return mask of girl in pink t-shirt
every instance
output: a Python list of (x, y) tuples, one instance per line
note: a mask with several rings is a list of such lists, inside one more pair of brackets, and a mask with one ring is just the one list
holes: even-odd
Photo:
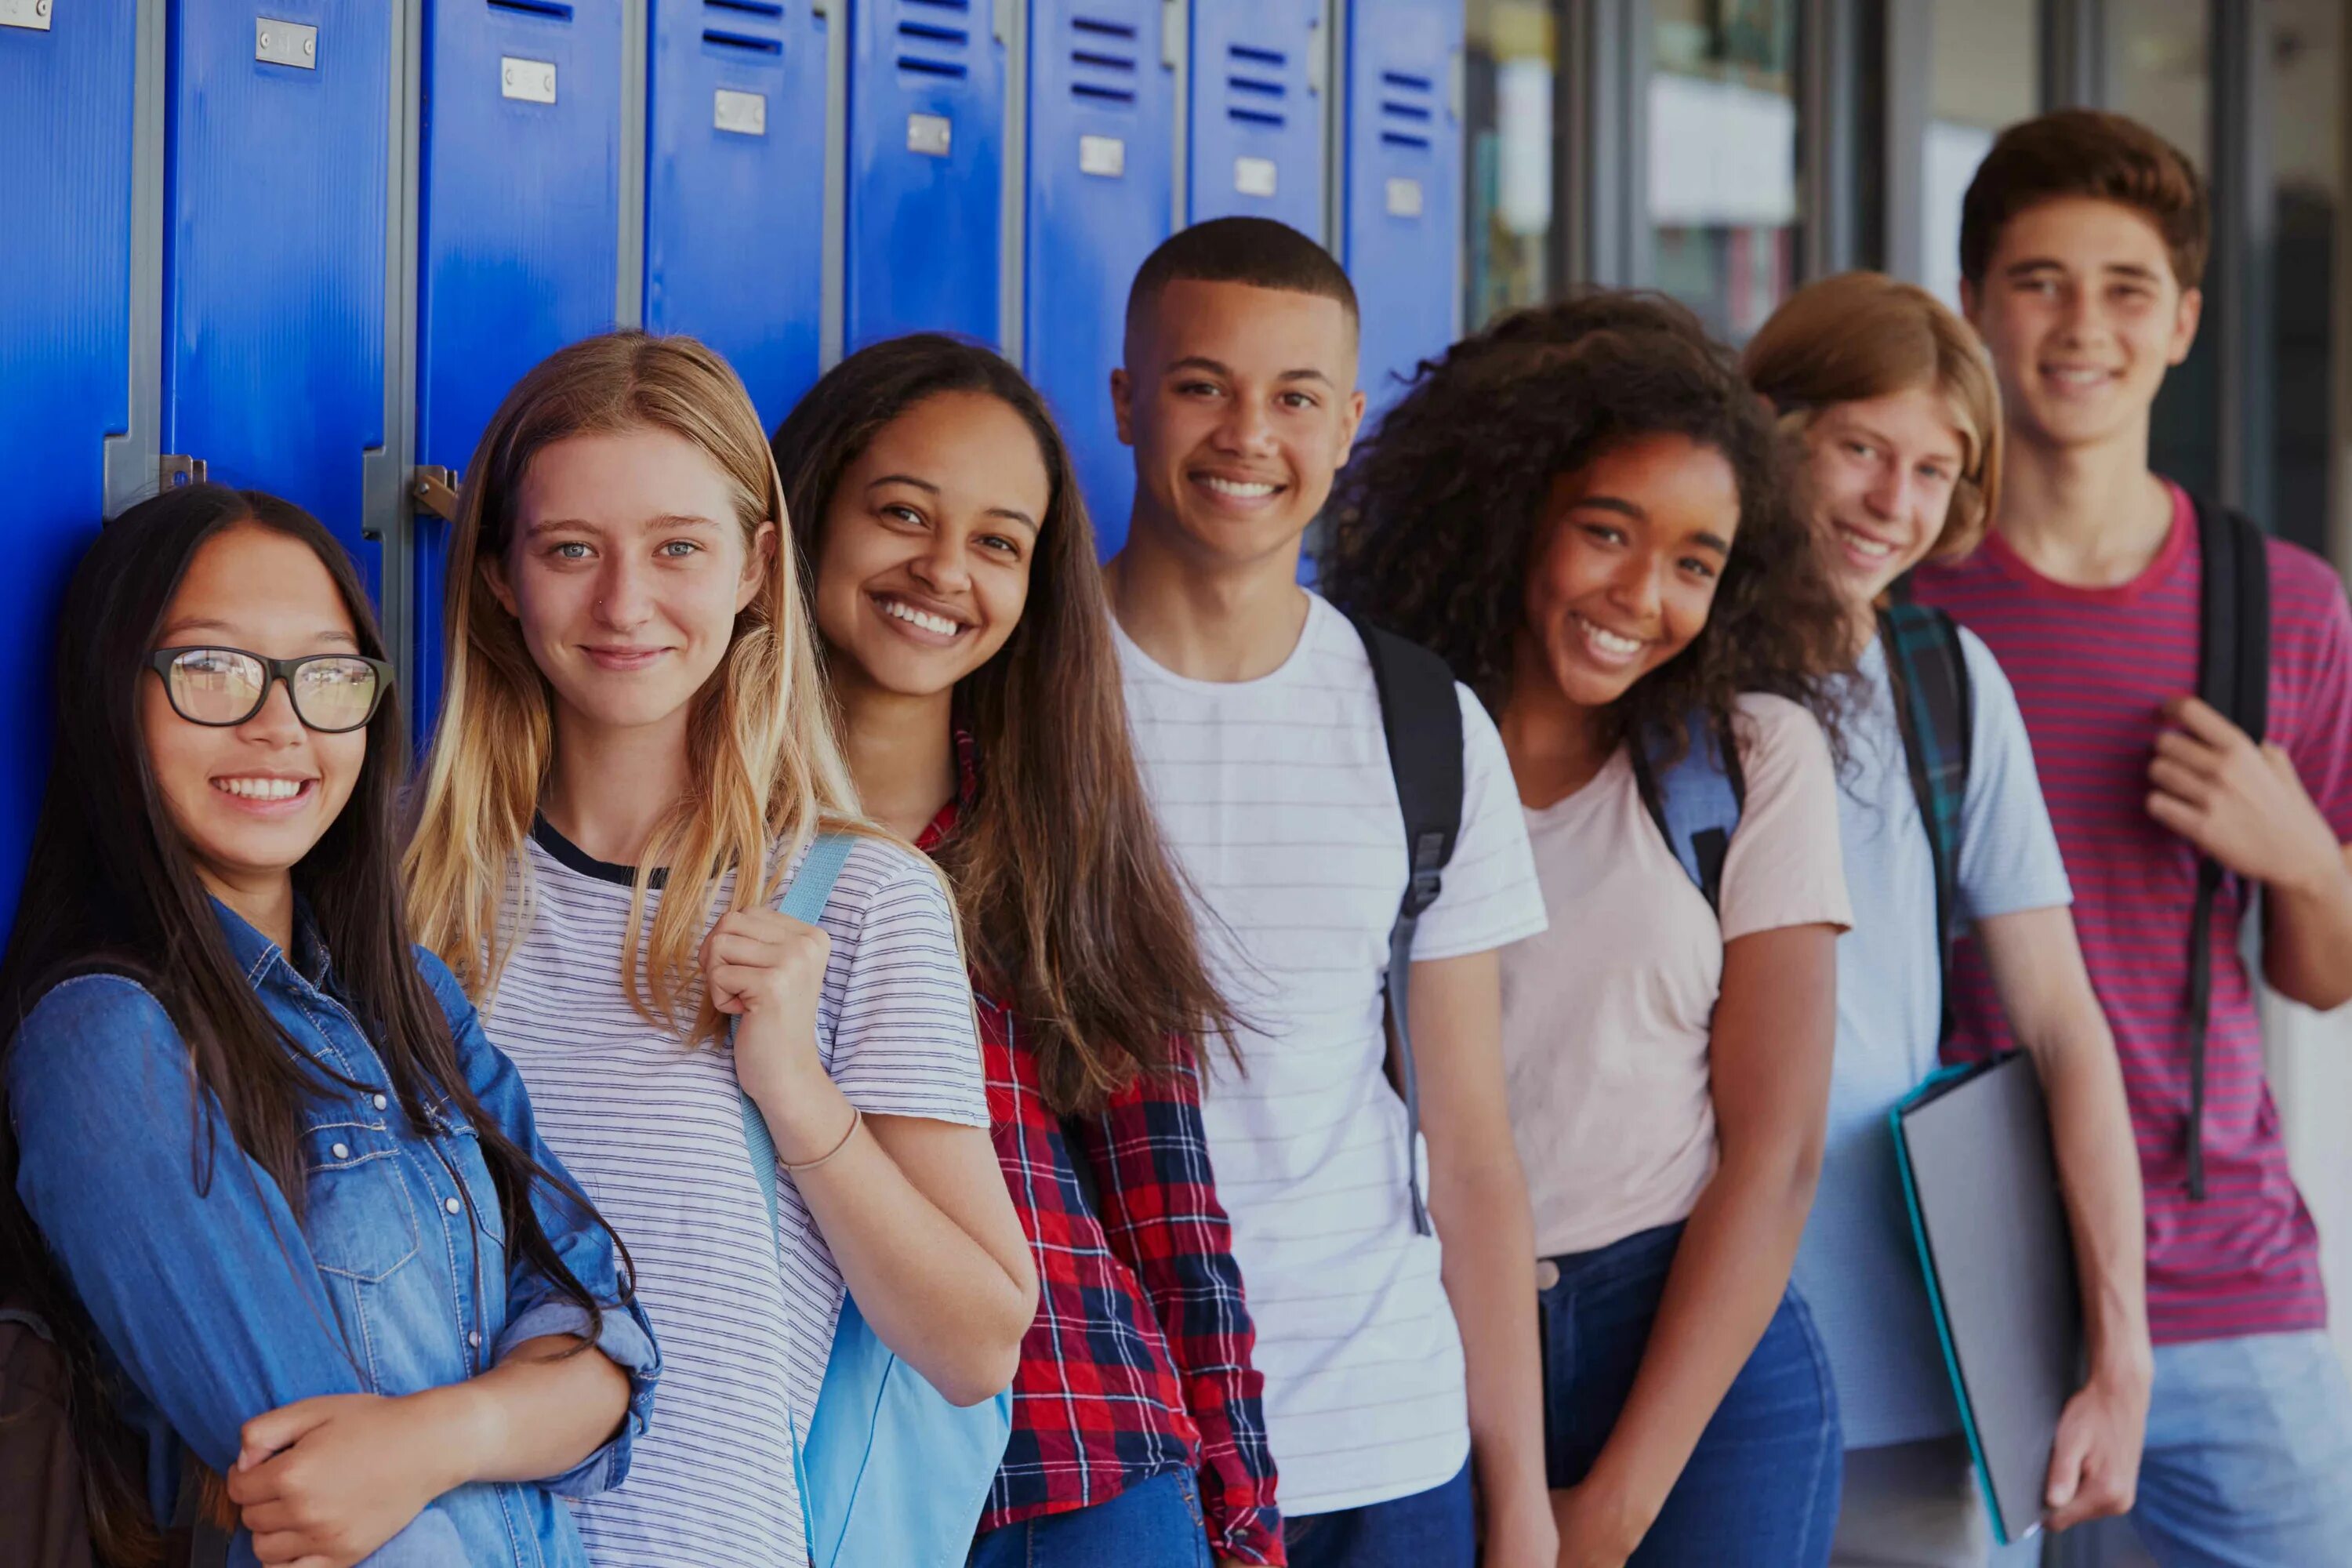
[[(1602, 295), (1521, 313), (1456, 346), (1391, 412), (1335, 492), (1332, 597), (1441, 653), (1496, 715), (1520, 792), (1552, 925), (1503, 953), (1504, 1045), (1512, 1114), (1536, 1221), (1546, 1365), (1547, 1453), (1564, 1563), (1783, 1568), (1828, 1561), (1843, 1451), (1832, 1382), (1808, 1310), (1788, 1282), (1818, 1172), (1834, 1028), (1834, 941), (1850, 921), (1839, 851), (1834, 769), (1822, 726), (1845, 656), (1841, 605), (1787, 494), (1785, 459), (1769, 415), (1689, 312), (1658, 298)], [(1732, 802), (1724, 839), (1689, 831), (1678, 810), (1709, 789)]]

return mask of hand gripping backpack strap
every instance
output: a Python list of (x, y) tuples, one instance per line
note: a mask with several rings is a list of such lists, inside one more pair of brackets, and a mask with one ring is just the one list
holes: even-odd
[(1934, 874), (1941, 1002), (1939, 1045), (1951, 1040), (1956, 1017), (1951, 984), (1951, 953), (1958, 919), (1958, 865), (1962, 808), (1966, 798), (1972, 751), (1972, 686), (1957, 624), (1941, 610), (1899, 599), (1879, 615), (1880, 640), (1888, 670), (1895, 708), (1920, 819), (1930, 843)]
[(1682, 755), (1668, 763), (1673, 738), (1664, 731), (1629, 739), (1630, 758), (1639, 794), (1670, 850), (1719, 919), (1723, 876), (1730, 842), (1743, 815), (1746, 785), (1742, 761), (1730, 724), (1699, 710), (1686, 716)]
[[(2266, 546), (2261, 531), (2240, 513), (2200, 500), (2196, 503), (2200, 560), (2200, 607), (2198, 695), (2260, 744), (2266, 735), (2269, 664), (2269, 581)], [(2212, 917), (2225, 873), (2218, 860), (2200, 856), (2190, 923), (2186, 1013), (2190, 1092), (2187, 1152), (2190, 1197), (2201, 1202), (2206, 1193), (2203, 1134), (2212, 977)]]
[[(808, 924), (818, 924), (834, 885), (856, 840), (850, 834), (824, 833), (815, 838), (778, 907), (780, 912)], [(748, 1094), (740, 1094), (744, 1136), (755, 1176), (765, 1175), (760, 1185), (767, 1208), (770, 1233), (781, 1258), (780, 1210), (778, 1155), (772, 1136), (761, 1112)]]
[(1420, 1123), (1418, 1079), (1410, 1031), (1409, 994), (1412, 957), (1418, 920), (1437, 897), (1460, 830), (1465, 784), (1462, 716), (1451, 669), (1430, 650), (1349, 616), (1365, 646), (1378, 690), (1386, 746), (1404, 821), (1409, 870), (1407, 885), (1391, 931), (1384, 982), (1386, 1018), (1408, 1123), (1408, 1186), (1413, 1228), (1420, 1236), (1434, 1234), (1425, 1205), (1419, 1166)]

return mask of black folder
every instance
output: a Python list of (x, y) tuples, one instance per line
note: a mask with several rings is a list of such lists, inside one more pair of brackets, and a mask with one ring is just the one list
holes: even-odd
[(2050, 1457), (2061, 1413), (2078, 1385), (2083, 1352), (2080, 1296), (2042, 1090), (2030, 1057), (2015, 1052), (1935, 1074), (1889, 1114), (1915, 1237), (1948, 1368), (1997, 1538), (2004, 1545), (2039, 1531)]

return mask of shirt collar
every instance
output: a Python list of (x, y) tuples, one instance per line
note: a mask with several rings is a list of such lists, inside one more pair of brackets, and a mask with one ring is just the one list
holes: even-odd
[(934, 850), (950, 836), (961, 813), (969, 808), (975, 796), (977, 786), (976, 742), (970, 730), (959, 724), (952, 732), (956, 752), (958, 784), (956, 795), (945, 803), (917, 840), (915, 847), (927, 854)]
[(294, 943), (296, 953), (292, 958), (216, 897), (210, 900), (234, 962), (244, 971), (250, 984), (258, 984), (273, 963), (280, 963), (295, 976), (322, 986), (327, 979), (328, 956), (317, 931), (315, 919), (307, 900), (297, 894), (295, 903)]

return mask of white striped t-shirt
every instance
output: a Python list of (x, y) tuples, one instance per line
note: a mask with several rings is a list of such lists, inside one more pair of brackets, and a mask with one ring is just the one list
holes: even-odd
[[(749, 1160), (731, 1055), (648, 1025), (633, 1008), (619, 974), (633, 870), (593, 860), (542, 824), (526, 851), (530, 917), (484, 1017), (489, 1034), (521, 1070), (543, 1135), (630, 1248), (640, 1299), (657, 1333), (665, 1363), (649, 1430), (637, 1442), (624, 1486), (573, 1505), (592, 1561), (607, 1568), (799, 1568), (808, 1561), (790, 1433), (807, 1430), (843, 1295), (841, 1278), (789, 1173), (779, 1173), (782, 1276), (760, 1184)], [(818, 1039), (829, 1075), (863, 1111), (987, 1126), (984, 1088), (968, 986), (944, 892), (930, 865), (900, 847), (869, 838), (852, 847), (821, 919), (833, 944), (819, 1005)], [(507, 906), (510, 922), (524, 905), (519, 887)]]
[[(1164, 833), (1202, 905), (1202, 937), (1218, 978), (1244, 1019), (1242, 1075), (1221, 1058), (1202, 1107), (1217, 1182), (1244, 1280), (1284, 1512), (1306, 1516), (1408, 1496), (1450, 1481), (1469, 1451), (1460, 1335), (1441, 1283), (1439, 1242), (1413, 1234), (1407, 1192), (1404, 1108), (1384, 1076), (1383, 996), (1389, 933), (1409, 876), (1403, 826), (1368, 656), (1351, 625), (1313, 595), (1300, 643), (1281, 668), (1254, 681), (1210, 682), (1184, 679), (1156, 664), (1121, 632), (1118, 637), (1138, 755)], [(1545, 928), (1544, 908), (1509, 768), (1494, 724), (1467, 689), (1457, 687), (1465, 728), (1465, 823), (1440, 895), (1417, 927), (1416, 962), (1496, 949)]]

